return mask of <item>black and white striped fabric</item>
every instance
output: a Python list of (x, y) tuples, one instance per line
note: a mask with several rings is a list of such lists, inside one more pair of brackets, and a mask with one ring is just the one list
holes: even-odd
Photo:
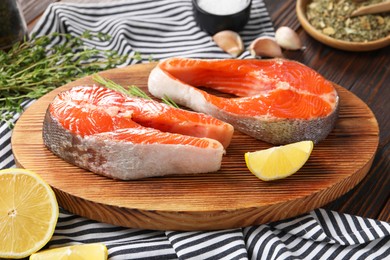
[(258, 226), (253, 226), (240, 229), (234, 229), (215, 231), (184, 232), (170, 231), (154, 231), (131, 229), (100, 223), (70, 214), (62, 209), (55, 233), (49, 245), (54, 247), (78, 243), (91, 243), (98, 242), (103, 243), (109, 248), (109, 259), (278, 259), (282, 260), (291, 259), (389, 259), (390, 253), (390, 227), (389, 223), (318, 209), (305, 215), (291, 219)]
[[(109, 251), (109, 259), (286, 259), (390, 259), (390, 227), (389, 223), (318, 209), (299, 217), (263, 225), (230, 230), (189, 232), (137, 230), (101, 223), (72, 214), (61, 209), (55, 233), (47, 247), (56, 247), (74, 244), (99, 242), (105, 244)], [(218, 48), (207, 34), (198, 28), (193, 18), (191, 0), (128, 0), (97, 4), (53, 4), (46, 11), (34, 29), (35, 33), (39, 35), (49, 34), (53, 32), (64, 32), (79, 36), (86, 30), (107, 33), (113, 38), (107, 43), (89, 41), (85, 45), (103, 49), (113, 49), (129, 57), (125, 65), (148, 61), (151, 56), (154, 61), (174, 56), (200, 58), (229, 58), (230, 56)], [(253, 0), (250, 21), (241, 33), (246, 47), (254, 39), (261, 35), (273, 35), (274, 31), (264, 3), (260, 0)], [(5, 123), (0, 128), (0, 169), (15, 167), (10, 144), (11, 131)], [(239, 58), (249, 58), (249, 52), (245, 51)], [(132, 57), (137, 53), (141, 53), (142, 61)], [(35, 100), (25, 101), (24, 107), (28, 106)], [(15, 122), (19, 115), (15, 115)]]

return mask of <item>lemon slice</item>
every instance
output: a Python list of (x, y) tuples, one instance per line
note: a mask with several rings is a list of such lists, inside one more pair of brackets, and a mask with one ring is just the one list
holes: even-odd
[(299, 142), (271, 148), (254, 152), (249, 152), (245, 153), (245, 159), (248, 169), (261, 180), (268, 181), (285, 178), (297, 172), (306, 162), (310, 156), (313, 148), (313, 141), (302, 141)]
[(42, 248), (51, 238), (54, 232), (58, 217), (59, 211), (55, 195), (50, 186), (41, 179), (38, 175), (31, 171), (23, 169), (11, 168), (0, 171), (0, 258), (22, 258), (28, 256)]
[(64, 260), (68, 259), (77, 260), (87, 260), (91, 259), (96, 260), (106, 260), (108, 257), (108, 253), (107, 249), (105, 245), (100, 243), (95, 243), (91, 244), (85, 244), (75, 245), (57, 248), (44, 250), (31, 255), (29, 259), (32, 260), (52, 260), (50, 259), (56, 260), (60, 259)]

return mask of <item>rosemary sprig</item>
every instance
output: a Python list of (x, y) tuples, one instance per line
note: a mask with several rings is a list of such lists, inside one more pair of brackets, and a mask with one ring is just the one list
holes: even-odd
[(116, 67), (125, 63), (129, 56), (120, 56), (114, 51), (104, 51), (86, 47), (84, 43), (91, 39), (105, 41), (109, 40), (110, 36), (100, 33), (94, 34), (86, 30), (81, 37), (76, 37), (69, 34), (54, 33), (49, 35), (35, 37), (33, 35), (30, 40), (15, 44), (8, 52), (0, 51), (0, 122), (8, 122), (12, 127), (12, 119), (15, 113), (19, 113), (23, 110), (21, 105), (24, 100), (39, 98), (54, 89), (78, 78), (95, 73), (99, 71)]
[(169, 97), (165, 95), (164, 96), (162, 99), (163, 102), (169, 105), (174, 107), (179, 108), (179, 106)]
[[(130, 96), (139, 97), (146, 99), (152, 99), (151, 97), (146, 94), (143, 90), (138, 87), (134, 85), (129, 86), (127, 89), (109, 79), (104, 78), (101, 76), (97, 74), (96, 74), (92, 76), (92, 79), (98, 83), (106, 87), (125, 94)], [(166, 96), (161, 99), (164, 103), (173, 107), (179, 108), (179, 106), (170, 98)]]
[(134, 85), (133, 85), (129, 87), (129, 91), (132, 96), (140, 97), (146, 99), (151, 99), (147, 94), (138, 87)]
[(117, 91), (126, 95), (132, 95), (130, 90), (125, 88), (120, 85), (109, 79), (104, 78), (101, 76), (97, 74), (96, 74), (92, 76), (92, 79), (96, 82), (106, 87), (107, 88)]

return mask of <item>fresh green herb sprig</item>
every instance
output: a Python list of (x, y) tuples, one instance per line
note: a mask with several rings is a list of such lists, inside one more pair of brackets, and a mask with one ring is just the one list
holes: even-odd
[(27, 99), (35, 99), (44, 95), (54, 89), (78, 78), (104, 70), (116, 67), (125, 63), (128, 57), (119, 55), (114, 51), (104, 51), (86, 47), (84, 43), (91, 39), (95, 40), (106, 41), (110, 39), (110, 36), (100, 33), (94, 34), (86, 30), (79, 38), (69, 34), (54, 33), (49, 35), (39, 36), (32, 36), (30, 40), (15, 44), (8, 52), (0, 51), (0, 122), (7, 122), (11, 125), (14, 114), (22, 112), (22, 102)]
[(169, 105), (176, 108), (180, 108), (171, 98), (165, 95), (164, 96), (162, 99), (162, 101), (168, 105)]
[(107, 88), (120, 92), (126, 95), (138, 97), (141, 97), (147, 99), (151, 99), (146, 93), (136, 86), (134, 85), (129, 86), (127, 89), (120, 85), (109, 79), (104, 78), (101, 76), (97, 74), (96, 74), (92, 76), (92, 79), (96, 82), (106, 87)]
[[(104, 78), (97, 74), (93, 75), (92, 79), (96, 82), (106, 87), (130, 96), (139, 97), (146, 99), (150, 99), (152, 98), (146, 94), (143, 90), (138, 87), (134, 85), (132, 85), (127, 88), (125, 88), (122, 86), (109, 79)], [(179, 106), (170, 98), (166, 96), (161, 100), (166, 104), (174, 107), (179, 108)]]

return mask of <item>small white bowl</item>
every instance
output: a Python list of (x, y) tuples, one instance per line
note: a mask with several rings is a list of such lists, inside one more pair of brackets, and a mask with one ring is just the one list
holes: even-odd
[[(247, 0), (245, 8), (235, 13), (223, 15), (214, 14), (202, 9), (199, 5), (197, 0), (192, 0), (194, 16), (196, 21), (200, 28), (208, 33), (208, 34), (213, 35), (220, 31), (226, 30), (230, 30), (238, 32), (246, 25), (249, 19), (250, 15), (251, 6), (252, 0)], [(220, 4), (223, 4), (223, 1), (220, 1)]]

